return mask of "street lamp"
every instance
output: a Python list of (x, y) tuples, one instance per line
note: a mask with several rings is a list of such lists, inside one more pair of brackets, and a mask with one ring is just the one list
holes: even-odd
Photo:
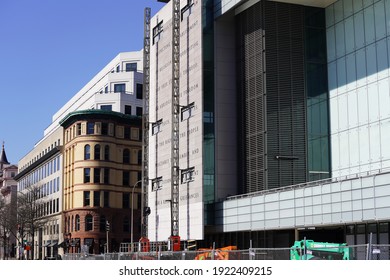
[(133, 231), (134, 225), (134, 192), (135, 188), (139, 183), (143, 181), (144, 180), (138, 180), (134, 185), (132, 189), (131, 198), (131, 249), (133, 253), (133, 243), (134, 229)]

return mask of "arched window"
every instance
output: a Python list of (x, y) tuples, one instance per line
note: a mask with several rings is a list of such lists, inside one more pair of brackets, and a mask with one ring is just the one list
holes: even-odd
[(108, 161), (110, 157), (110, 150), (109, 145), (106, 145), (104, 149), (104, 160), (107, 160)]
[(78, 215), (76, 215), (75, 220), (75, 231), (79, 231), (80, 229), (80, 216)]
[(85, 145), (84, 148), (84, 160), (89, 160), (90, 158), (90, 145)]
[(92, 231), (93, 227), (93, 218), (91, 214), (87, 214), (85, 218), (85, 231)]
[(94, 146), (94, 159), (96, 160), (100, 160), (100, 148), (101, 148), (99, 144), (98, 144)]
[(123, 154), (123, 163), (125, 164), (129, 164), (130, 162), (130, 153), (129, 149), (124, 149)]

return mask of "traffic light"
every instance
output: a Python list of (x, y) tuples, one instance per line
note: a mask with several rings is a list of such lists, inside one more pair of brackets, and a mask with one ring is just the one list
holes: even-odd
[(109, 232), (110, 230), (110, 224), (107, 220), (106, 222), (106, 231)]

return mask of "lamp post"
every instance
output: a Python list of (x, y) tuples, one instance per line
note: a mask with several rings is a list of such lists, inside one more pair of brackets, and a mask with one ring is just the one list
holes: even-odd
[(134, 229), (133, 231), (134, 223), (134, 192), (135, 188), (139, 183), (143, 181), (144, 180), (138, 180), (133, 186), (131, 196), (131, 250), (133, 253), (133, 245)]

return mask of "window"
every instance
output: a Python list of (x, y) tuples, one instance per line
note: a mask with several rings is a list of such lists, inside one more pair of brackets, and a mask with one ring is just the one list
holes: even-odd
[(190, 182), (194, 180), (194, 167), (192, 167), (181, 171), (181, 182), (182, 184)]
[(194, 0), (188, 0), (188, 4), (183, 8), (182, 7), (181, 14), (181, 19), (182, 21), (188, 17), (190, 17), (188, 16), (192, 13), (193, 1)]
[(194, 103), (192, 103), (187, 106), (183, 107), (181, 110), (181, 120), (183, 121), (188, 119), (193, 115), (194, 107)]
[(104, 215), (103, 214), (100, 218), (99, 226), (99, 230), (102, 232), (104, 232), (106, 229), (106, 219)]
[(138, 84), (137, 82), (136, 87), (136, 98), (138, 99), (142, 99), (143, 97), (143, 86), (142, 84)]
[(80, 216), (78, 215), (76, 215), (75, 220), (75, 231), (79, 231), (80, 229)]
[(120, 72), (120, 67), (119, 64), (116, 68), (116, 72)]
[(123, 193), (122, 196), (122, 208), (125, 209), (129, 209), (130, 207), (130, 195), (132, 194), (128, 193)]
[(101, 110), (106, 111), (112, 111), (112, 105), (101, 105), (100, 108)]
[(130, 115), (131, 115), (131, 106), (129, 105), (125, 105), (125, 114)]
[(100, 207), (100, 191), (94, 191), (94, 202), (93, 206), (96, 207)]
[(137, 63), (126, 63), (126, 72), (138, 71), (137, 70)]
[(122, 181), (122, 185), (125, 186), (129, 186), (130, 179), (130, 175), (129, 171), (123, 171), (122, 174), (123, 174)]
[(104, 207), (109, 207), (109, 193), (110, 192), (106, 191), (104, 193)]
[(76, 129), (77, 133), (77, 136), (81, 135), (81, 123), (78, 123), (77, 126), (77, 131)]
[(143, 114), (143, 108), (141, 107), (136, 107), (136, 115), (138, 116), (142, 116)]
[(152, 135), (154, 135), (160, 132), (161, 131), (162, 119), (158, 120), (157, 122), (153, 123), (152, 124)]
[(99, 184), (100, 183), (100, 179), (101, 169), (99, 168), (94, 168), (94, 182), (95, 184)]
[(92, 231), (93, 229), (93, 218), (91, 214), (87, 214), (85, 218), (85, 231)]
[(124, 127), (124, 138), (126, 139), (130, 139), (131, 128), (129, 127)]
[(90, 191), (84, 191), (84, 197), (83, 201), (84, 201), (83, 205), (84, 207), (89, 206), (90, 206)]
[(84, 168), (84, 183), (90, 183), (90, 168)]
[(94, 159), (96, 160), (100, 160), (100, 154), (101, 146), (98, 144), (94, 146)]
[(138, 150), (138, 155), (137, 162), (140, 166), (142, 163), (143, 155), (142, 154), (142, 150)]
[(161, 189), (162, 187), (162, 177), (159, 177), (152, 180), (152, 191), (156, 191)]
[(90, 158), (90, 145), (85, 145), (84, 148), (84, 160), (89, 160)]
[(126, 85), (123, 83), (119, 84), (114, 84), (114, 92), (117, 93), (117, 92), (121, 93), (125, 93), (126, 91)]
[(93, 122), (88, 122), (87, 125), (87, 134), (94, 134), (94, 129), (95, 123)]
[(129, 164), (130, 162), (130, 153), (129, 149), (124, 149), (123, 154), (123, 163), (125, 164)]
[(153, 29), (153, 44), (157, 43), (161, 38), (163, 30), (163, 21), (160, 21)]
[(104, 180), (104, 184), (109, 184), (109, 172), (110, 174), (109, 168), (104, 168), (104, 175), (103, 173)]
[(108, 86), (106, 86), (104, 90), (105, 93), (108, 93)]
[(110, 150), (109, 145), (106, 145), (104, 149), (104, 160), (108, 161), (110, 158)]
[(127, 217), (124, 217), (123, 222), (123, 232), (130, 232), (130, 221), (129, 217), (125, 216)]
[(109, 127), (108, 123), (102, 123), (101, 134), (104, 135), (108, 135), (108, 127)]

